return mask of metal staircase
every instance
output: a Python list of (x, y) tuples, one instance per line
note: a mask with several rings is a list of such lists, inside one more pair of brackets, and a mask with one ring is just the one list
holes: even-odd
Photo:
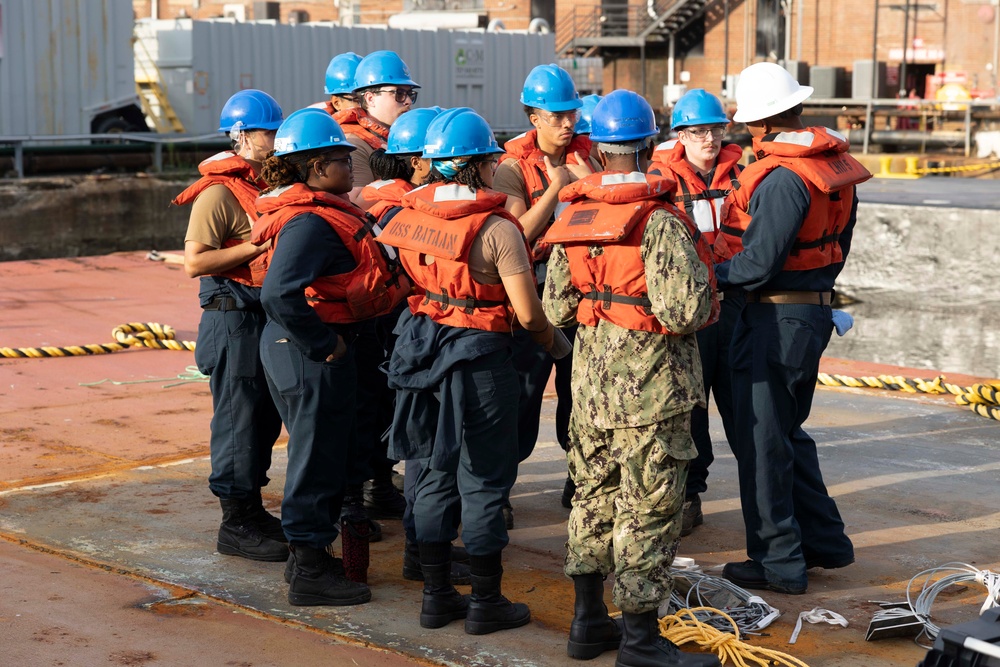
[(183, 124), (175, 112), (161, 83), (160, 71), (149, 51), (145, 40), (136, 34), (133, 38), (136, 89), (144, 115), (155, 124), (155, 131), (159, 133), (171, 132), (182, 133), (186, 130)]
[(556, 52), (565, 57), (587, 57), (604, 48), (644, 48), (647, 44), (667, 42), (672, 37), (681, 40), (682, 48), (688, 49), (703, 38), (704, 32), (696, 19), (705, 14), (707, 5), (717, 5), (711, 0), (661, 0), (652, 5), (592, 6), (574, 6), (557, 19)]

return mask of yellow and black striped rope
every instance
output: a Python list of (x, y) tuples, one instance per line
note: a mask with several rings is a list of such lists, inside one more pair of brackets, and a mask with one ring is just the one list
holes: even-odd
[(930, 167), (918, 168), (912, 173), (921, 174), (946, 173), (955, 173), (988, 170), (1000, 168), (1000, 161), (993, 162), (967, 165), (960, 165), (948, 167)]
[(886, 375), (861, 377), (857, 378), (843, 375), (820, 373), (818, 377), (818, 383), (824, 386), (862, 388), (878, 388), (909, 393), (946, 394), (955, 395), (957, 405), (967, 406), (978, 415), (1000, 421), (1000, 383), (987, 383), (964, 387), (946, 382), (944, 376), (939, 376), (933, 380)]
[(172, 327), (155, 323), (126, 323), (112, 329), (112, 336), (116, 342), (100, 344), (77, 345), (62, 347), (49, 346), (33, 348), (18, 348), (0, 347), (0, 356), (8, 358), (37, 358), (79, 356), (107, 354), (135, 347), (195, 351), (195, 341), (175, 341), (176, 334)]

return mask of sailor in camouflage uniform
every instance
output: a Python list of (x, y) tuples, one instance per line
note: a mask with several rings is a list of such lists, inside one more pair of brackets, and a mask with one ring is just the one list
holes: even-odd
[[(690, 433), (690, 410), (705, 401), (695, 332), (718, 314), (711, 270), (699, 255), (687, 220), (669, 203), (674, 184), (671, 179), (645, 174), (657, 130), (650, 105), (635, 93), (619, 89), (600, 102), (593, 113), (592, 134), (605, 170), (563, 188), (559, 198), (569, 204), (544, 238), (554, 244), (545, 285), (544, 311), (556, 327), (579, 323), (572, 380), (574, 396), (568, 466), (577, 488), (570, 516), (565, 573), (575, 581), (576, 601), (568, 648), (569, 656), (588, 659), (618, 647), (617, 666), (674, 665), (705, 667), (720, 664), (714, 656), (683, 653), (658, 633), (657, 608), (672, 592), (670, 568), (678, 544), (688, 462), (697, 455)], [(614, 602), (623, 612), (623, 632), (609, 619), (603, 600), (603, 578), (615, 571)]]

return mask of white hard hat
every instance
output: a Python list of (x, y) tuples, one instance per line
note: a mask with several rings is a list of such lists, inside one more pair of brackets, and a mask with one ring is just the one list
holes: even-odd
[(734, 122), (750, 122), (772, 117), (796, 106), (809, 97), (814, 91), (813, 87), (800, 85), (785, 68), (773, 63), (761, 62), (749, 66), (740, 73), (735, 92), (737, 110), (733, 118)]

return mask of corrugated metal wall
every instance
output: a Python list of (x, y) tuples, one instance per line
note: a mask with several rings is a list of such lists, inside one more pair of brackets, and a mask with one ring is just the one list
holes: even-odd
[(169, 37), (174, 46), (166, 50), (162, 30), (160, 36), (161, 69), (173, 104), (180, 114), (188, 112), (182, 97), (191, 89), (191, 120), (182, 117), (188, 132), (212, 132), (217, 128), (218, 114), (228, 97), (238, 90), (252, 87), (264, 90), (276, 97), (286, 114), (327, 98), (323, 93), (325, 69), (332, 56), (349, 50), (363, 55), (379, 49), (396, 50), (408, 65), (414, 79), (422, 86), (417, 106), (472, 106), (488, 120), (496, 132), (518, 132), (528, 125), (518, 100), (523, 82), (530, 69), (539, 64), (554, 62), (554, 36), (472, 31), (390, 29), (385, 27), (344, 27), (322, 23), (291, 25), (252, 22), (196, 21), (189, 23), (191, 36), (190, 73), (184, 68), (165, 68), (167, 58), (178, 65), (176, 34)]
[(96, 109), (116, 100), (135, 96), (135, 89), (131, 39), (133, 24), (133, 13), (131, 0), (0, 0), (0, 135), (52, 135), (90, 132), (90, 121)]

